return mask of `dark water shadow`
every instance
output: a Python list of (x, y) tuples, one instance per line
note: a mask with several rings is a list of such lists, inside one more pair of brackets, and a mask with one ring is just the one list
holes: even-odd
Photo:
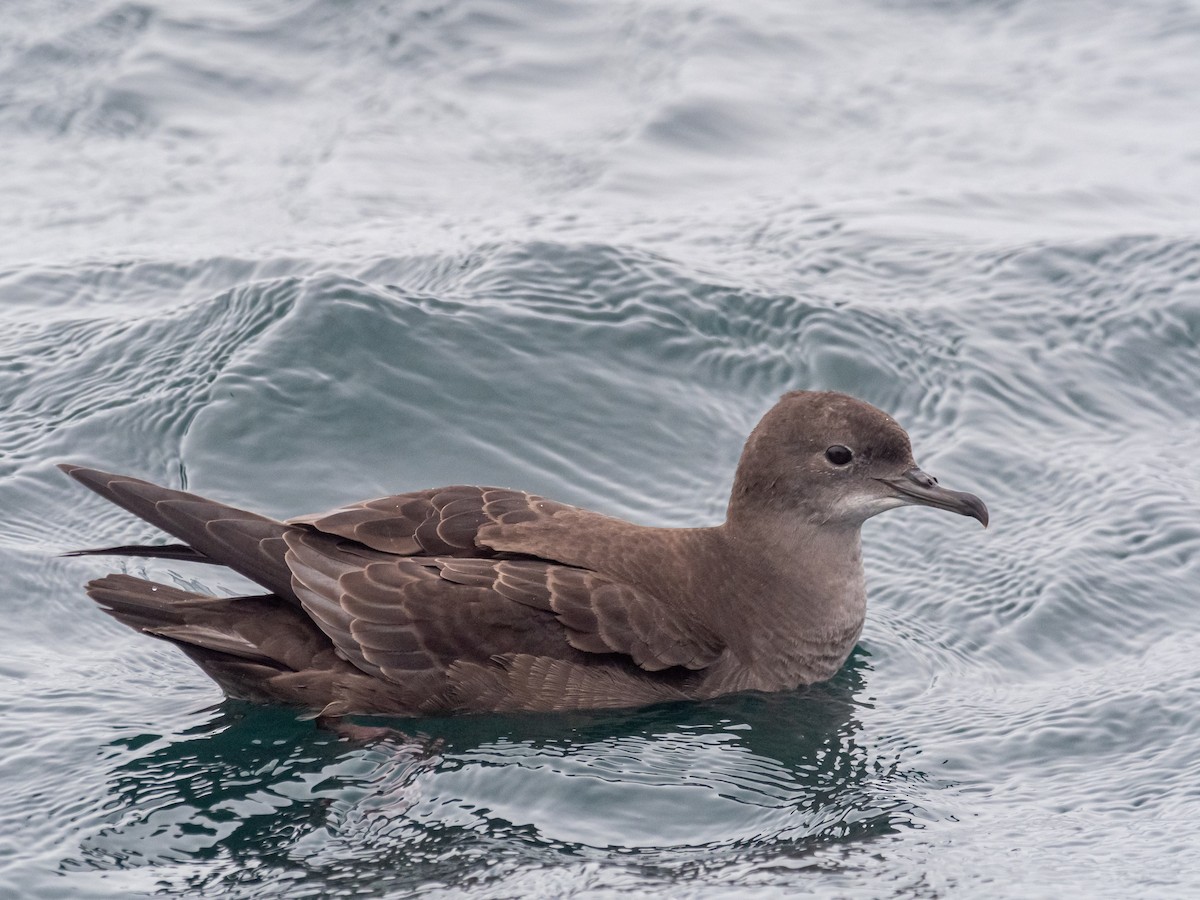
[(715, 868), (760, 860), (801, 859), (831, 845), (857, 844), (910, 827), (914, 817), (903, 783), (914, 775), (859, 741), (867, 658), (861, 650), (834, 681), (787, 694), (747, 695), (616, 712), (359, 721), (394, 731), (370, 742), (348, 741), (284, 710), (227, 702), (211, 710), (211, 717), (184, 734), (125, 736), (106, 749), (118, 762), (109, 775), (110, 821), (60, 867), (69, 872), (151, 867), (165, 889), (231, 896), (266, 887), (283, 896), (320, 886), (322, 896), (370, 891), (402, 893), (431, 886), (486, 887), (509, 873), (582, 864), (620, 865), (639, 881), (710, 879)]

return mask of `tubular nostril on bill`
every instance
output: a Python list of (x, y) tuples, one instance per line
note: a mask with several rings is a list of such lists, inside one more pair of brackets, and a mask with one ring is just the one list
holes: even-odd
[(929, 475), (917, 467), (909, 470), (906, 474), (909, 479), (919, 485), (927, 488), (932, 487), (937, 484), (937, 479)]

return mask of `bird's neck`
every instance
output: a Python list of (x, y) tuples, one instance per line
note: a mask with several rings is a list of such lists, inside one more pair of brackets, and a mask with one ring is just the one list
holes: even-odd
[(758, 573), (754, 592), (735, 599), (746, 624), (747, 645), (742, 651), (763, 682), (761, 689), (781, 689), (828, 678), (838, 670), (856, 643), (865, 618), (866, 598), (859, 526), (816, 525), (784, 516), (765, 515), (749, 522), (743, 521), (722, 526), (731, 552)]

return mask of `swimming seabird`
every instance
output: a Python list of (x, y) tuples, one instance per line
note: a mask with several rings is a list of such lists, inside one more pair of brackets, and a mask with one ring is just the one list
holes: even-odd
[(60, 467), (79, 482), (177, 538), (182, 544), (113, 547), (74, 554), (114, 554), (188, 560), (226, 565), (264, 588), (259, 597), (212, 597), (118, 573), (89, 582), (87, 592), (105, 611), (135, 630), (176, 644), (233, 698), (288, 704), (328, 718), (361, 713), (407, 716), (471, 712), (629, 707), (669, 700), (702, 699), (738, 691), (781, 691), (830, 678), (841, 667), (860, 636), (866, 603), (859, 528), (871, 516), (902, 505), (926, 505), (988, 522), (986, 506), (975, 495), (948, 490), (916, 466), (907, 433), (886, 413), (843, 393), (795, 391), (784, 395), (752, 431), (740, 458), (724, 523), (713, 527), (659, 528), (642, 526), (514, 490), (458, 485), (369, 500), (326, 513), (279, 521), (145, 481), (74, 465)]

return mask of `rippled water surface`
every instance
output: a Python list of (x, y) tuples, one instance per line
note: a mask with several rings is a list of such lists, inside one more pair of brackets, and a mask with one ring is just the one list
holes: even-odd
[[(0, 597), (6, 625), (0, 672), (0, 895), (8, 897), (634, 896), (1021, 897), (1200, 896), (1200, 3), (1183, 0), (1058, 3), (941, 0), (681, 2), (57, 1), (0, 8)], [(74, 459), (187, 487), (273, 515), (306, 513), (364, 497), (455, 482), (502, 483), (655, 525), (718, 522), (744, 435), (781, 391), (811, 387), (847, 390), (888, 410), (909, 429), (924, 467), (989, 502), (992, 528), (922, 509), (888, 513), (864, 528), (871, 603), (861, 645), (834, 681), (797, 692), (615, 713), (392, 722), (408, 736), (353, 745), (283, 710), (231, 703), (173, 647), (136, 635), (97, 611), (80, 587), (113, 563), (58, 557), (68, 549), (154, 538), (154, 531), (71, 485), (52, 464)], [(236, 577), (177, 563), (132, 561), (129, 570), (219, 593), (239, 589)]]

